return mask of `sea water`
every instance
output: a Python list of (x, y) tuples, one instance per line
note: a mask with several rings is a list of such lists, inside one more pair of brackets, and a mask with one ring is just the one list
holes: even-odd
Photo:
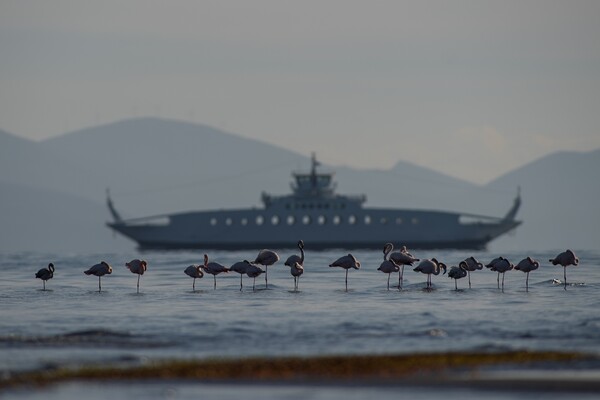
[[(563, 286), (563, 268), (547, 261), (563, 250), (525, 254), (450, 250), (412, 251), (419, 258), (436, 258), (451, 266), (472, 255), (485, 264), (501, 254), (515, 264), (527, 255), (537, 259), (542, 265), (530, 274), (528, 292), (525, 286), (525, 274), (515, 270), (506, 272), (503, 291), (497, 287), (497, 274), (485, 269), (471, 272), (471, 289), (467, 277), (458, 281), (458, 292), (448, 275), (432, 276), (433, 290), (425, 290), (426, 275), (405, 268), (402, 290), (398, 290), (398, 274), (392, 274), (390, 287), (387, 291), (387, 275), (376, 270), (383, 259), (382, 251), (367, 250), (351, 251), (362, 264), (360, 270), (349, 270), (347, 292), (345, 288), (345, 271), (327, 265), (350, 251), (343, 249), (313, 252), (307, 243), (304, 275), (300, 278), (298, 291), (294, 290), (293, 279), (283, 261), (299, 249), (277, 249), (282, 259), (268, 270), (268, 290), (263, 275), (257, 278), (254, 291), (252, 278), (244, 277), (240, 292), (240, 275), (233, 273), (218, 275), (216, 291), (210, 274), (196, 281), (196, 290), (192, 291), (192, 279), (182, 272), (189, 264), (202, 264), (203, 252), (133, 252), (126, 254), (77, 254), (5, 253), (0, 255), (0, 370), (3, 374), (63, 366), (73, 367), (111, 363), (138, 364), (153, 360), (172, 359), (233, 358), (255, 356), (390, 354), (459, 351), (546, 350), (573, 351), (600, 354), (600, 252), (577, 250), (581, 265), (567, 268), (567, 287)], [(227, 266), (244, 259), (252, 260), (257, 253), (246, 251), (209, 251), (210, 260)], [(98, 292), (98, 277), (84, 275), (83, 270), (103, 260), (112, 265), (113, 273), (102, 278), (102, 291)], [(140, 292), (136, 291), (137, 275), (130, 273), (124, 263), (134, 258), (142, 258), (148, 261), (148, 271), (140, 278)], [(56, 266), (54, 278), (47, 282), (45, 292), (35, 272), (50, 262)], [(73, 383), (56, 388), (57, 397), (78, 397), (84, 389)], [(312, 398), (334, 398), (349, 397), (342, 392), (313, 391)], [(260, 387), (254, 387), (255, 398), (262, 398)]]

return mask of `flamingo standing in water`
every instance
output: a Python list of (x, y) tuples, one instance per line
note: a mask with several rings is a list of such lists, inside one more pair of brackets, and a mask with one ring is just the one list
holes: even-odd
[(341, 257), (329, 265), (329, 267), (340, 267), (346, 270), (346, 276), (345, 280), (346, 286), (346, 291), (348, 291), (348, 269), (352, 268), (357, 270), (360, 269), (361, 263), (351, 254)]
[(139, 286), (140, 276), (144, 274), (147, 269), (147, 263), (145, 260), (135, 259), (125, 264), (126, 267), (133, 273), (134, 273), (138, 275), (137, 284), (137, 293), (139, 293)]
[(284, 264), (290, 267), (290, 272), (294, 279), (294, 290), (298, 290), (299, 280), (300, 276), (303, 274), (304, 270), (303, 264), (304, 262), (304, 244), (303, 240), (299, 240), (297, 245), (300, 250), (301, 255), (299, 256), (294, 254), (288, 257)]
[(261, 269), (261, 268), (251, 263), (249, 263), (246, 268), (246, 272), (245, 272), (247, 276), (253, 278), (253, 291), (255, 291), (255, 278), (266, 272)]
[(388, 258), (389, 253), (393, 250), (393, 243), (387, 243), (384, 245), (383, 252), (384, 256), (383, 257), (384, 261), (379, 266), (378, 270), (384, 273), (388, 274), (387, 287), (388, 292), (389, 290), (389, 284), (391, 273), (395, 272), (399, 272), (400, 267)]
[(426, 259), (420, 262), (417, 267), (413, 269), (416, 272), (421, 272), (428, 275), (427, 280), (427, 285), (426, 289), (431, 289), (432, 287), (431, 279), (431, 275), (439, 275), (442, 269), (444, 270), (443, 274), (445, 274), (447, 269), (446, 265), (440, 262), (435, 258), (431, 259)]
[(528, 291), (528, 283), (529, 273), (534, 270), (535, 270), (540, 266), (539, 262), (535, 260), (528, 256), (528, 257), (520, 261), (514, 268), (515, 270), (519, 270), (526, 273), (526, 291)]
[(105, 275), (113, 273), (112, 272), (112, 268), (109, 264), (104, 261), (102, 261), (98, 264), (94, 265), (84, 272), (87, 275), (93, 275), (98, 276), (99, 280), (99, 292), (101, 292), (101, 277)]
[(400, 252), (394, 252), (389, 255), (389, 258), (392, 262), (401, 267), (399, 275), (399, 284), (398, 286), (400, 290), (402, 288), (404, 267), (405, 266), (412, 266), (414, 262), (420, 261), (420, 259), (416, 258), (409, 253), (406, 246), (402, 246)]
[[(494, 259), (484, 266), (492, 271), (496, 271), (493, 267), (495, 266), (493, 265), (505, 259), (505, 258), (501, 256)], [(497, 277), (497, 288), (500, 289), (500, 279), (499, 281), (500, 272), (498, 272)]]
[(566, 267), (571, 265), (576, 266), (579, 264), (579, 259), (572, 250), (569, 249), (559, 254), (553, 259), (548, 260), (554, 265), (560, 264), (564, 269), (564, 290), (566, 290), (567, 284), (566, 271)]
[(193, 278), (193, 291), (195, 291), (195, 280), (203, 277), (205, 275), (204, 274), (201, 269), (203, 267), (200, 265), (189, 265), (184, 271), (185, 274)]
[(471, 288), (470, 272), (472, 271), (479, 270), (483, 269), (483, 264), (477, 260), (472, 256), (462, 261), (459, 265), (459, 267), (461, 266), (467, 271), (469, 284), (469, 288)]
[(258, 255), (252, 264), (257, 264), (265, 266), (265, 270), (263, 271), (265, 274), (265, 284), (268, 289), (268, 266), (275, 264), (280, 258), (278, 254), (271, 250), (265, 249), (260, 251)]
[(497, 271), (499, 275), (501, 273), (502, 275), (502, 292), (504, 292), (504, 282), (505, 272), (512, 270), (515, 266), (503, 257), (502, 259), (496, 262), (492, 265), (490, 269), (493, 271)]
[(35, 275), (35, 277), (41, 279), (43, 282), (43, 289), (45, 292), (45, 285), (46, 281), (53, 278), (53, 275), (55, 271), (55, 267), (54, 267), (53, 263), (49, 263), (47, 268), (43, 268), (38, 271)]
[(229, 269), (226, 267), (218, 263), (214, 262), (208, 262), (208, 255), (204, 253), (204, 264), (200, 267), (204, 270), (203, 271), (209, 274), (213, 275), (214, 283), (214, 289), (216, 289), (216, 275), (220, 274), (221, 273), (228, 273)]
[(465, 277), (468, 273), (468, 271), (462, 263), (457, 267), (458, 266), (453, 266), (451, 267), (449, 272), (448, 273), (448, 277), (454, 279), (455, 281), (455, 290), (458, 291), (457, 284), (457, 280)]
[(244, 273), (245, 275), (248, 267), (253, 265), (247, 260), (242, 260), (244, 261), (237, 262), (232, 265), (229, 269), (229, 271), (230, 271), (240, 274), (240, 290), (241, 292), (243, 288), (243, 284), (242, 280)]

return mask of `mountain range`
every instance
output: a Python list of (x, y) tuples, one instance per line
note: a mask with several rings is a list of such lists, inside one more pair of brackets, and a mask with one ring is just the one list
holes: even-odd
[[(290, 150), (202, 125), (155, 118), (126, 120), (81, 130), (36, 143), (0, 130), (0, 224), (0, 251), (127, 251), (134, 248), (134, 243), (111, 233), (104, 223), (111, 218), (105, 205), (106, 189), (110, 189), (115, 206), (124, 217), (137, 217), (189, 210), (259, 206), (261, 191), (282, 195), (289, 192), (290, 172), (309, 169), (309, 157)], [(400, 160), (390, 170), (372, 170), (323, 165), (324, 169), (334, 171), (339, 193), (367, 194), (368, 206), (438, 209), (496, 216), (505, 215), (520, 186), (523, 202), (518, 217), (525, 222), (513, 234), (502, 237), (491, 243), (492, 250), (505, 248), (529, 250), (595, 248), (599, 242), (600, 207), (596, 203), (600, 190), (595, 174), (600, 170), (600, 149), (588, 153), (559, 152), (531, 161), (485, 185), (478, 185)]]

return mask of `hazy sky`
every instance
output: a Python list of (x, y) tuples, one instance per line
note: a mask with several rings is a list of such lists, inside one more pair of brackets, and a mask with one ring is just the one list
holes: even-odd
[(140, 0), (69, 1), (0, 0), (0, 129), (31, 139), (42, 139), (85, 127), (137, 116), (156, 116), (203, 123), (309, 154), (313, 150), (327, 163), (366, 167), (388, 168), (401, 159), (477, 182), (485, 182), (532, 159), (557, 150), (590, 150), (600, 147), (600, 1), (356, 1), (344, 0), (162, 1)]

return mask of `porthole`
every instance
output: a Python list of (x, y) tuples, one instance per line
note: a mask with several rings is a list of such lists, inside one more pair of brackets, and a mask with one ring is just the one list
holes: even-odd
[(248, 222), (247, 218), (242, 218), (240, 221), (241, 225), (245, 226), (245, 224), (246, 226)]
[(311, 223), (311, 219), (310, 216), (306, 215), (305, 214), (302, 218), (302, 223), (306, 225), (310, 224)]
[(383, 216), (380, 220), (380, 223), (383, 225), (387, 224), (387, 219), (384, 217)]
[(334, 215), (332, 219), (333, 224), (335, 225), (339, 225), (341, 221), (341, 219), (339, 215)]
[(368, 215), (367, 214), (364, 218), (364, 223), (367, 225), (371, 224), (372, 221), (370, 216)]
[(225, 224), (229, 226), (232, 225), (232, 221), (233, 222), (231, 218), (226, 218), (225, 223)]
[(319, 215), (317, 219), (317, 223), (320, 225), (324, 225), (326, 222), (326, 217), (322, 215)]
[(295, 222), (295, 217), (292, 215), (288, 215), (290, 216), (287, 216), (286, 220), (288, 225), (293, 225)]
[(356, 223), (356, 217), (354, 215), (350, 215), (348, 218), (348, 223), (351, 224), (351, 225)]
[(262, 225), (264, 222), (264, 217), (260, 215), (258, 216), (257, 216), (255, 221), (257, 225)]
[(418, 218), (415, 217), (414, 219), (413, 217), (411, 221), (413, 225), (415, 225), (419, 223), (419, 222)]
[(276, 215), (275, 215), (271, 217), (271, 221), (272, 225), (278, 225), (279, 223), (279, 217)]
[(403, 222), (402, 218), (398, 217), (397, 219), (396, 217), (396, 224), (399, 225), (403, 223)]
[(217, 225), (217, 219), (215, 218), (211, 218), (210, 223), (213, 226)]

